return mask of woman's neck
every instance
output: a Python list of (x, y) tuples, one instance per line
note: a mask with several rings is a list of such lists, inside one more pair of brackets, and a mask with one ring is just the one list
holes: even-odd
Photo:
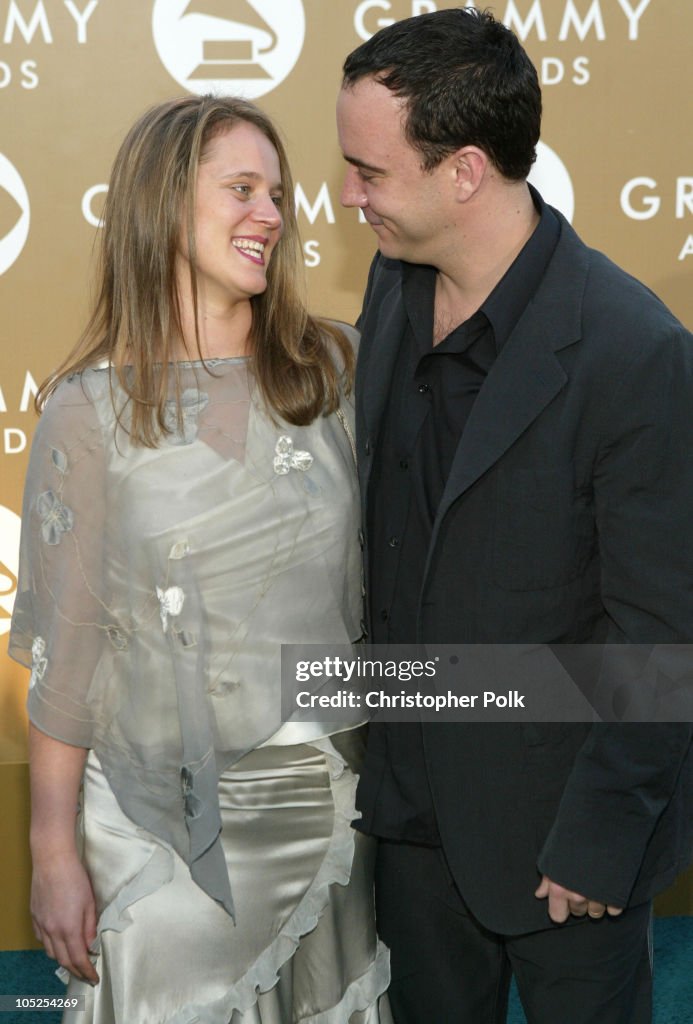
[(171, 358), (175, 360), (196, 359), (201, 355), (203, 359), (226, 358), (250, 355), (251, 351), (252, 308), (249, 299), (224, 310), (198, 310), (198, 323), (199, 349), (191, 310), (183, 312), (182, 337), (173, 343), (171, 350)]

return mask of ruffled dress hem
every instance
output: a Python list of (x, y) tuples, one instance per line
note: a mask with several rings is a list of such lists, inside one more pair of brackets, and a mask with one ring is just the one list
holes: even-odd
[[(351, 825), (355, 815), (354, 807), (357, 778), (348, 768), (347, 763), (327, 737), (306, 744), (322, 751), (326, 759), (334, 807), (334, 825), (325, 855), (311, 883), (279, 933), (246, 971), (223, 995), (207, 1003), (188, 1003), (156, 1024), (227, 1024), (235, 1013), (245, 1014), (257, 1003), (259, 995), (270, 991), (278, 981), (281, 968), (293, 957), (302, 938), (314, 929), (329, 900), (329, 887), (335, 884), (344, 886), (349, 883), (354, 852), (355, 835)], [(100, 916), (94, 950), (99, 951), (102, 934), (108, 930), (123, 932), (132, 922), (127, 908), (167, 883), (173, 878), (173, 851), (162, 843), (135, 875), (119, 891)], [(316, 1014), (296, 1018), (295, 1024), (346, 1024), (353, 1013), (368, 1010), (387, 989), (389, 982), (389, 950), (378, 941), (376, 955), (367, 971), (349, 983), (339, 1003)], [(62, 968), (55, 973), (66, 983), (71, 978)], [(260, 1013), (257, 1024), (263, 1024)]]

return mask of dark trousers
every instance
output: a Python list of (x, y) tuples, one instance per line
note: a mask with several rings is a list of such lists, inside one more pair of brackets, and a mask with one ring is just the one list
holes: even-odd
[(392, 982), (389, 993), (395, 1024), (505, 1024), (510, 982), (513, 973), (529, 1024), (651, 1024), (651, 904), (628, 908), (620, 917), (582, 920), (523, 935), (506, 936), (488, 931), (468, 911), (447, 868), (442, 849), (380, 840), (376, 871), (376, 904), (378, 932), (391, 951)]

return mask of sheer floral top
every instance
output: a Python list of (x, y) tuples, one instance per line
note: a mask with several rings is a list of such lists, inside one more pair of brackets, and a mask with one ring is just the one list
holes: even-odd
[(361, 600), (357, 486), (348, 428), (353, 412), (345, 400), (340, 415), (321, 416), (307, 427), (272, 421), (265, 413), (246, 358), (171, 366), (166, 372), (179, 374), (183, 413), (178, 423), (174, 401), (169, 402), (171, 433), (154, 449), (129, 444), (126, 401), (110, 368), (91, 369), (62, 383), (48, 403), (35, 432), (25, 493), (19, 575), (10, 653), (32, 669), (28, 705), (31, 720), (42, 731), (66, 743), (94, 749), (123, 810), (135, 822), (171, 843), (189, 865), (197, 884), (233, 912), (228, 876), (220, 842), (217, 782), (221, 771), (275, 734), (280, 726), (280, 651), (282, 643), (349, 643), (360, 635)]

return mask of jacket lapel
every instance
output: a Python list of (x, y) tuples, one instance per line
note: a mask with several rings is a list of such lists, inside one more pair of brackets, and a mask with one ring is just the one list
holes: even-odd
[[(372, 265), (364, 305), (364, 312), (357, 322), (361, 335), (355, 380), (356, 404), (356, 436), (363, 531), (368, 520), (368, 495), (373, 460), (372, 456), (390, 388), (393, 369), (406, 323), (406, 315), (402, 300), (399, 267), (393, 272), (378, 253)], [(363, 587), (366, 609), (370, 599), (370, 567), (367, 547), (364, 551)], [(377, 297), (374, 302), (369, 301), (374, 290)]]
[(444, 514), (450, 504), (498, 460), (542, 411), (562, 388), (567, 380), (566, 374), (550, 348), (537, 344), (537, 337), (524, 334), (509, 339), (493, 366), (476, 399), (455, 455), (440, 507), (440, 515)]
[(401, 300), (401, 289), (397, 287), (390, 290), (377, 305), (374, 315), (369, 315), (362, 324), (363, 336), (369, 339), (370, 346), (368, 351), (364, 351), (358, 365), (356, 387), (362, 398), (361, 406), (365, 425), (369, 437), (377, 434), (390, 388), (392, 372), (406, 324), (406, 316)]
[(588, 250), (563, 218), (558, 215), (561, 221), (561, 237), (541, 285), (499, 355), (477, 397), (456, 452), (434, 525), (429, 554), (435, 544), (441, 521), (452, 504), (501, 457), (540, 414), (567, 383), (568, 378), (556, 355), (560, 349), (579, 341), (581, 333), (581, 309), (588, 262)]

